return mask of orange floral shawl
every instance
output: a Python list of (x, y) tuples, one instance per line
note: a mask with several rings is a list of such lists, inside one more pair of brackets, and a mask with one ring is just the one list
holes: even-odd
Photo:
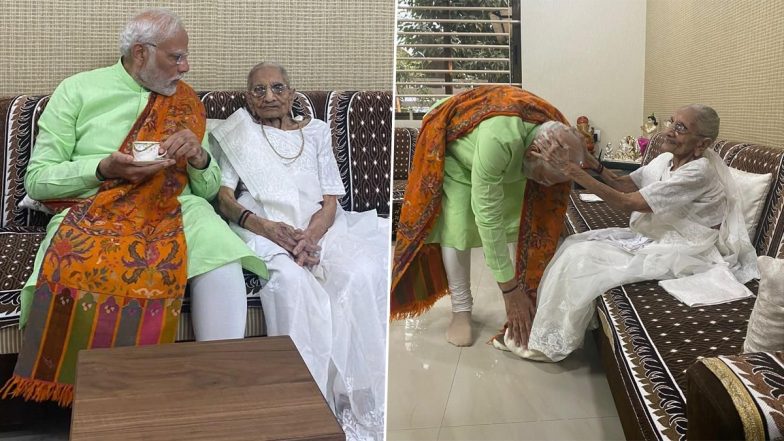
[[(61, 201), (60, 208), (71, 207), (49, 243), (39, 274), (29, 319), (24, 331), (23, 345), (13, 376), (0, 391), (3, 396), (19, 396), (36, 401), (53, 400), (66, 407), (72, 402), (78, 350), (84, 349), (167, 343), (175, 340), (181, 303), (187, 281), (187, 256), (181, 209), (177, 198), (188, 181), (185, 159), (140, 183), (134, 184), (121, 180), (107, 180), (101, 186), (98, 193), (88, 199)], [(205, 133), (206, 119), (204, 107), (193, 90), (181, 81), (174, 96), (151, 94), (148, 103), (119, 148), (121, 152), (130, 154), (134, 140), (160, 141), (183, 129), (190, 129), (200, 140)]]
[[(493, 116), (517, 116), (530, 123), (539, 124), (552, 120), (568, 123), (562, 114), (551, 104), (530, 92), (511, 86), (483, 86), (456, 95), (426, 115), (417, 141), (398, 226), (392, 274), (391, 319), (398, 319), (420, 314), (432, 306), (439, 298), (447, 293), (447, 283), (439, 244), (424, 244), (441, 210), (442, 185), (444, 177), (444, 157), (447, 144), (469, 133), (481, 122)], [(534, 298), (544, 269), (554, 253), (561, 232), (570, 186), (569, 182), (548, 187), (529, 180), (526, 185), (521, 215), (516, 257), (516, 277), (526, 293)]]

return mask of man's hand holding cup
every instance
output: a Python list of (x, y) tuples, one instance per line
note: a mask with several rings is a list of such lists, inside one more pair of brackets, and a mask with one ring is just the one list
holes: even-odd
[(132, 152), (130, 155), (117, 151), (100, 161), (95, 175), (101, 180), (108, 179), (122, 179), (134, 183), (140, 182), (150, 177), (159, 171), (176, 163), (177, 162), (166, 157), (165, 151), (161, 151), (161, 146), (159, 142), (141, 141), (134, 141), (132, 148)]

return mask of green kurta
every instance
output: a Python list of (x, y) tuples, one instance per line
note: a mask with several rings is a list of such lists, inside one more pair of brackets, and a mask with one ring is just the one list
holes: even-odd
[(448, 144), (446, 148), (442, 206), (442, 211), (427, 241), (462, 250), (482, 246), (486, 262), (498, 282), (510, 281), (514, 276), (514, 266), (507, 247), (507, 243), (516, 242), (526, 181), (522, 167), (525, 153), (535, 136), (537, 126), (523, 121), (519, 117), (495, 116), (482, 122), (470, 133)]
[[(96, 193), (100, 184), (95, 174), (99, 161), (116, 151), (147, 104), (151, 92), (138, 85), (119, 62), (112, 66), (81, 73), (65, 79), (56, 89), (39, 121), (39, 132), (27, 170), (25, 186), (30, 197), (37, 200), (75, 197), (80, 198), (88, 197)], [(188, 166), (189, 183), (178, 198), (181, 205), (188, 258), (188, 279), (240, 259), (243, 266), (264, 278), (268, 277), (266, 266), (229, 228), (206, 200), (215, 197), (219, 189), (221, 176), (217, 161), (211, 159), (209, 166), (202, 171)], [(65, 211), (53, 217), (47, 228), (47, 233), (36, 256), (34, 270), (21, 293), (21, 327), (26, 323), (41, 262), (51, 238), (65, 215)], [(206, 133), (202, 146), (209, 151)]]

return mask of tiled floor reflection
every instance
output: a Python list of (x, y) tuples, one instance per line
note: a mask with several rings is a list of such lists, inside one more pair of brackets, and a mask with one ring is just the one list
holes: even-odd
[(597, 351), (591, 338), (586, 338), (586, 346), (557, 365), (522, 361), (485, 344), (505, 320), (504, 305), (491, 273), (484, 264), (480, 249), (472, 254), (472, 291), (475, 297), (474, 316), (475, 343), (472, 347), (458, 348), (447, 343), (444, 334), (451, 312), (448, 298), (442, 299), (427, 313), (415, 319), (394, 322), (390, 328), (388, 434), (387, 441), (418, 440), (588, 440), (623, 439), (623, 433)]

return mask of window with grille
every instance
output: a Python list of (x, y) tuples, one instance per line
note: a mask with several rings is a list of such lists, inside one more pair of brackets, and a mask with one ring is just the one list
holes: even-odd
[(520, 0), (399, 0), (397, 22), (396, 110), (399, 118), (408, 115), (421, 116), (439, 99), (479, 85), (492, 84), (508, 84), (521, 86), (522, 76), (520, 57)]

